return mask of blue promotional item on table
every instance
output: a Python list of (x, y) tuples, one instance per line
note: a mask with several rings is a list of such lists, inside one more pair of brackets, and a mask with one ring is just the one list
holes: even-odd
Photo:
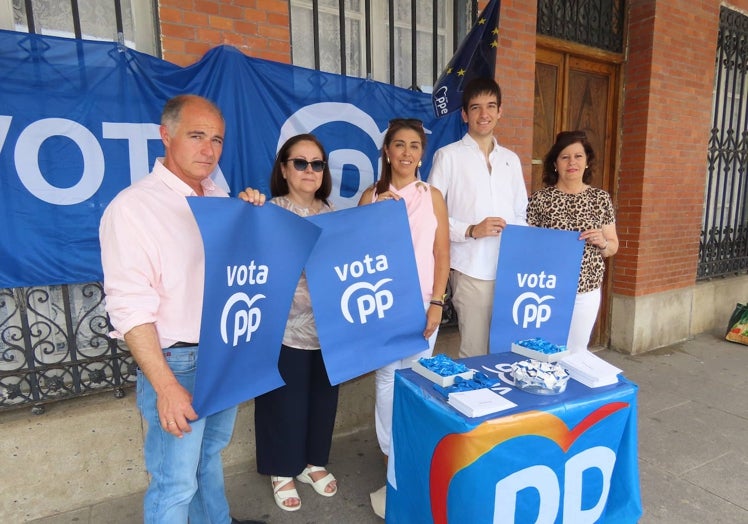
[(565, 345), (557, 345), (538, 337), (513, 342), (511, 346), (511, 351), (518, 354), (537, 360), (545, 362), (555, 362), (570, 354)]
[(412, 367), (413, 371), (434, 382), (433, 387), (443, 398), (447, 399), (447, 403), (468, 417), (478, 417), (497, 412), (516, 405), (493, 392), (489, 388), (497, 384), (498, 380), (490, 378), (485, 374), (468, 369), (464, 364), (455, 362), (443, 353), (430, 358), (420, 358)]
[(458, 364), (442, 353), (430, 358), (421, 358), (417, 361), (413, 363), (412, 369), (417, 373), (427, 378), (439, 386), (444, 387), (452, 386), (456, 380), (464, 380), (473, 378), (473, 371), (468, 369), (464, 364)]

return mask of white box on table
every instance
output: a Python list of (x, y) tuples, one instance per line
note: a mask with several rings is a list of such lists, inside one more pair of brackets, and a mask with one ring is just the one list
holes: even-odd
[(466, 380), (472, 379), (474, 373), (471, 369), (466, 372), (454, 375), (444, 376), (439, 375), (420, 364), (418, 361), (413, 361), (412, 370), (442, 387), (448, 387), (454, 384), (455, 377), (460, 377)]
[(530, 349), (512, 342), (511, 349), (512, 352), (543, 362), (550, 363), (556, 362), (570, 354), (569, 350), (560, 351), (555, 353), (549, 353), (549, 354)]

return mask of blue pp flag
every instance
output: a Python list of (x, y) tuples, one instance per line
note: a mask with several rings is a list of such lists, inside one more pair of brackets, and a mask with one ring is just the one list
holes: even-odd
[(539, 337), (557, 345), (566, 345), (568, 333), (575, 302), (584, 244), (579, 238), (579, 232), (521, 226), (507, 225), (501, 236), (500, 254), (497, 269), (489, 345), (491, 353), (510, 351), (512, 342), (530, 338)]
[(146, 175), (164, 151), (159, 132), (160, 113), (169, 98), (186, 92), (208, 97), (220, 107), (226, 120), (225, 146), (214, 180), (234, 194), (250, 185), (269, 195), (269, 175), (277, 150), (291, 135), (313, 132), (325, 146), (333, 182), (331, 199), (338, 210), (355, 206), (364, 190), (378, 178), (381, 142), (390, 118), (411, 117), (422, 119), (429, 139), (421, 173), (428, 173), (433, 151), (462, 137), (465, 128), (459, 116), (437, 119), (433, 114), (430, 95), (369, 80), (343, 76), (249, 57), (229, 45), (216, 47), (195, 64), (181, 67), (111, 42), (84, 41), (0, 30), (0, 224), (0, 288), (98, 281), (102, 279), (97, 225), (105, 208), (119, 191)]
[(284, 385), (277, 366), (283, 334), (297, 283), (309, 255), (320, 233), (317, 226), (275, 205), (255, 206), (236, 199), (204, 198), (193, 197), (188, 199), (203, 238), (205, 253), (205, 287), (193, 407), (202, 418)]
[(491, 0), (482, 12), (435, 84), (432, 93), (432, 100), (434, 113), (438, 118), (461, 109), (463, 87), (472, 79), (481, 77), (494, 78), (495, 72), (496, 53), (498, 45), (498, 29), (501, 0)]
[(389, 200), (374, 204), (308, 217), (323, 230), (307, 264), (306, 271), (323, 358), (331, 384), (338, 384), (424, 350), (429, 346), (423, 335), (426, 319), (406, 210), (404, 201)]

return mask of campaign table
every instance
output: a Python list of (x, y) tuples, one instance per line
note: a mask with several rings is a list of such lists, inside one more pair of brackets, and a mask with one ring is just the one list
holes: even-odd
[(518, 406), (480, 418), (469, 418), (452, 408), (428, 380), (409, 369), (396, 372), (393, 414), (393, 431), (388, 473), (386, 523), (476, 523), (558, 523), (579, 524), (597, 522), (636, 523), (642, 514), (637, 457), (637, 386), (621, 376), (618, 384), (592, 389), (570, 378), (565, 392), (550, 396), (527, 393), (514, 387), (510, 371), (512, 363), (526, 358), (512, 353), (498, 353), (458, 361), (501, 381), (493, 389)]

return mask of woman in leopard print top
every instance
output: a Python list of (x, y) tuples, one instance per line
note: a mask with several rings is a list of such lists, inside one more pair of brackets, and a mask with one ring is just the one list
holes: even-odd
[(546, 187), (534, 193), (529, 199), (527, 211), (527, 223), (534, 226), (580, 232), (580, 240), (586, 241), (583, 255), (576, 299), (566, 347), (573, 352), (587, 349), (599, 308), (601, 296), (601, 287), (605, 269), (604, 258), (615, 255), (619, 245), (616, 231), (614, 208), (609, 194), (604, 190), (588, 185), (592, 178), (592, 170), (595, 154), (583, 131), (566, 131), (558, 134), (555, 143), (544, 158), (543, 182)]

